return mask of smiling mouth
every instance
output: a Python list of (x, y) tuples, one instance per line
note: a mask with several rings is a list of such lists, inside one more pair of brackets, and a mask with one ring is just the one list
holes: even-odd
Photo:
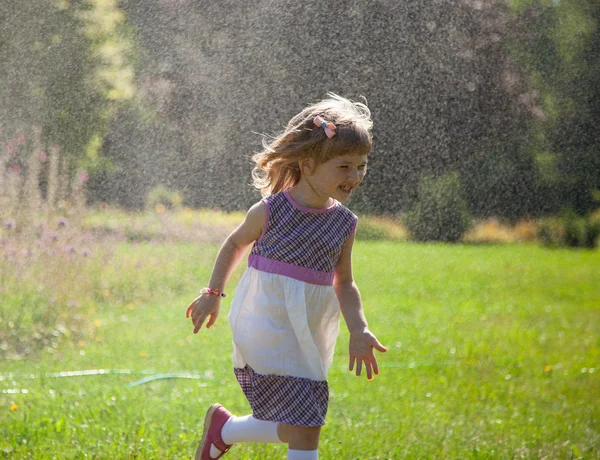
[(351, 192), (353, 189), (353, 187), (351, 186), (339, 186), (339, 187), (343, 192), (347, 193), (351, 193)]

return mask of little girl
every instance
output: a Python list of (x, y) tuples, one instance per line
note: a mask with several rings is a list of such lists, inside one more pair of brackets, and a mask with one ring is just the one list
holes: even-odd
[(233, 357), (235, 375), (252, 408), (252, 415), (237, 418), (219, 404), (212, 405), (206, 413), (203, 436), (195, 457), (204, 460), (220, 458), (236, 442), (288, 443), (288, 460), (317, 459), (320, 428), (324, 423), (328, 405), (327, 373), (332, 361), (341, 310), (350, 333), (349, 366), (359, 377), (364, 366), (368, 380), (379, 371), (374, 351), (386, 352), (385, 348), (370, 331), (362, 308), (360, 295), (352, 276), (351, 255), (357, 221), (357, 217), (343, 205), (363, 179), (367, 169), (367, 158), (372, 146), (370, 111), (366, 106), (330, 93), (329, 98), (308, 107), (291, 119), (284, 132), (253, 157), (256, 166), (253, 172), (254, 183), (265, 198), (250, 208), (243, 222), (224, 242), (217, 257), (209, 285), (188, 307), (186, 316), (191, 317), (196, 334), (207, 319), (206, 328), (210, 328), (217, 319), (227, 280), (249, 246), (253, 244), (246, 269), (237, 287), (229, 315), (234, 347)]

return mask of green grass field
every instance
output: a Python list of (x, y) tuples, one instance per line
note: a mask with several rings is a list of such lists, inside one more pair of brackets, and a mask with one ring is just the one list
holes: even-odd
[[(354, 269), (371, 328), (390, 351), (380, 357), (381, 374), (371, 382), (347, 372), (347, 332), (343, 323), (334, 362), (330, 372), (330, 407), (319, 450), (322, 459), (600, 458), (600, 255), (599, 251), (551, 250), (531, 245), (420, 245), (403, 242), (358, 241), (355, 246)], [(212, 329), (193, 336), (191, 323), (185, 317), (185, 308), (208, 279), (218, 246), (187, 243), (121, 243), (116, 246), (108, 263), (95, 265), (93, 303), (83, 336), (63, 340), (21, 359), (7, 359), (0, 363), (0, 448), (3, 458), (111, 458), (175, 459), (192, 457), (201, 434), (204, 413), (211, 403), (220, 402), (239, 415), (250, 410), (232, 373), (231, 338), (227, 317), (231, 296), (225, 299), (219, 320)], [(286, 457), (283, 445), (235, 445), (227, 458), (268, 459)], [(104, 369), (104, 374), (60, 377), (59, 372)], [(12, 294), (10, 309), (35, 308), (17, 302)], [(228, 287), (231, 294), (243, 267), (239, 268)]]

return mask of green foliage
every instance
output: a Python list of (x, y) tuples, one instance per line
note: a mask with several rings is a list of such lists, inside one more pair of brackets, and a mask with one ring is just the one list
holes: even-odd
[(5, 2), (10, 20), (3, 21), (0, 30), (0, 60), (4, 63), (0, 72), (0, 118), (7, 133), (11, 136), (20, 133), (29, 126), (38, 126), (42, 128), (44, 146), (56, 145), (60, 147), (60, 154), (77, 159), (78, 166), (96, 169), (106, 166), (99, 157), (103, 138), (116, 108), (133, 98), (135, 91), (133, 66), (133, 40), (122, 11), (115, 0), (70, 0), (54, 1), (33, 0), (25, 2)]
[[(593, 215), (586, 219), (586, 232), (585, 247), (590, 248), (597, 248), (598, 242), (600, 235), (600, 219), (598, 218), (594, 219)], [(600, 217), (600, 214), (597, 215)]]
[(182, 205), (183, 202), (181, 194), (162, 185), (159, 185), (150, 190), (146, 199), (146, 208), (149, 210), (160, 210), (161, 206), (167, 209), (172, 210), (179, 209)]
[(586, 221), (578, 216), (573, 210), (569, 210), (563, 217), (565, 232), (565, 242), (568, 247), (579, 247), (584, 246), (587, 238), (586, 225)]
[[(537, 174), (535, 160), (531, 157), (529, 142), (522, 139), (515, 138), (487, 148), (482, 153), (471, 158), (463, 168), (461, 172), (461, 184), (467, 198), (470, 212), (476, 216), (494, 216), (507, 218), (514, 221), (525, 215), (531, 215), (544, 206), (548, 198), (541, 195), (536, 187)], [(526, 134), (529, 124), (525, 122), (521, 136)]]
[[(538, 165), (540, 180), (543, 184), (548, 204), (546, 211), (555, 212), (564, 207), (573, 208), (580, 216), (595, 208), (592, 191), (600, 187), (600, 138), (597, 134), (598, 118), (600, 111), (600, 2), (596, 0), (562, 0), (556, 3), (545, 0), (512, 1), (512, 7), (522, 20), (523, 39), (515, 40), (513, 54), (529, 78), (543, 112), (532, 129), (531, 137), (534, 141), (533, 154)], [(581, 232), (573, 227), (570, 232)]]
[(598, 241), (600, 234), (600, 220), (591, 215), (586, 217), (579, 216), (574, 210), (570, 209), (565, 211), (558, 217), (545, 218), (541, 222), (538, 231), (538, 237), (542, 245), (550, 247), (558, 247), (563, 246), (577, 248), (586, 248), (593, 249), (597, 247)]
[(565, 235), (564, 227), (557, 218), (545, 218), (540, 221), (538, 227), (537, 236), (539, 241), (543, 246), (552, 247), (556, 247), (561, 246), (564, 239), (564, 233)]
[(471, 225), (471, 219), (462, 190), (458, 173), (448, 173), (441, 177), (437, 178), (425, 176), (419, 185), (417, 198), (410, 211), (406, 213), (404, 220), (409, 232), (415, 241), (431, 241), (458, 242)]

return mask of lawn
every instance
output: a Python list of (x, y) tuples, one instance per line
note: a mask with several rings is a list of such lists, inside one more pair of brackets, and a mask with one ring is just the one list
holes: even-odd
[[(406, 242), (358, 241), (355, 246), (354, 269), (371, 328), (390, 350), (380, 357), (381, 373), (371, 382), (347, 372), (347, 331), (342, 325), (334, 362), (330, 372), (330, 407), (319, 450), (322, 459), (519, 458), (600, 458), (600, 378), (600, 251), (544, 249), (534, 245), (420, 245)], [(219, 320), (213, 329), (194, 335), (184, 309), (208, 279), (218, 246), (210, 242), (116, 242), (106, 263), (95, 263), (89, 299), (94, 301), (82, 328), (85, 334), (57, 341), (33, 354), (0, 362), (0, 450), (6, 458), (124, 458), (167, 459), (190, 458), (200, 438), (204, 414), (209, 405), (217, 400), (239, 415), (250, 411), (233, 375), (231, 361), (231, 336), (227, 320), (231, 296), (225, 299)], [(228, 457), (254, 459), (286, 458), (283, 445), (235, 445)], [(0, 293), (15, 302), (7, 307), (24, 310), (33, 306), (17, 303), (18, 296)], [(228, 286), (231, 294), (241, 273), (241, 266)], [(82, 376), (63, 372), (99, 370)]]

